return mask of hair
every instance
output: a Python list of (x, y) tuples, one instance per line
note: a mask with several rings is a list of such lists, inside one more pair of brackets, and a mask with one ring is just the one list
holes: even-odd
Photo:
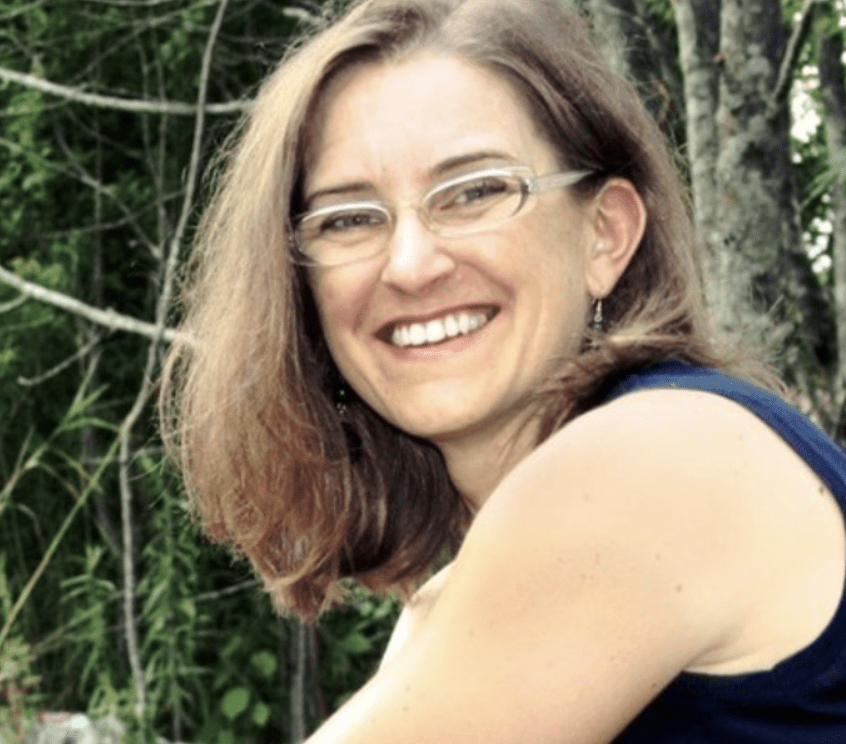
[(645, 203), (649, 221), (640, 247), (603, 307), (609, 328), (598, 335), (587, 331), (582, 349), (537, 396), (542, 416), (541, 439), (599, 401), (615, 380), (633, 368), (674, 358), (730, 370), (735, 363), (717, 347), (706, 323), (700, 260), (684, 189), (666, 143), (632, 86), (604, 64), (581, 12), (557, 0), (365, 0), (291, 52), (265, 82), (227, 152), (226, 167), (201, 222), (195, 247), (183, 332), (168, 358), (161, 400), (164, 440), (180, 461), (190, 495), (209, 534), (249, 557), (278, 607), (313, 619), (336, 595), (340, 580), (352, 576), (371, 588), (409, 593), (436, 560), (456, 549), (470, 521), (470, 510), (451, 482), (438, 449), (393, 427), (352, 394), (341, 418), (335, 408), (341, 378), (327, 349), (304, 272), (291, 258), (292, 215), (297, 213), (307, 147), (321, 96), (335, 76), (357, 64), (399, 61), (422, 51), (464, 58), (509, 80), (523, 98), (540, 131), (557, 150), (565, 166), (600, 174), (571, 189), (587, 199), (611, 176), (631, 180)]

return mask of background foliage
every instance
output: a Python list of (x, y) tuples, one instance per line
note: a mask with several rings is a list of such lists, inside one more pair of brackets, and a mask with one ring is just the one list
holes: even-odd
[[(204, 541), (190, 521), (176, 478), (162, 462), (150, 397), (167, 335), (168, 301), (203, 198), (202, 171), (261, 80), (297, 34), (344, 4), (263, 0), (5, 0), (0, 10), (0, 739), (14, 741), (37, 711), (66, 709), (119, 717), (138, 741), (154, 734), (176, 741), (231, 742), (297, 741), (371, 674), (397, 613), (396, 602), (353, 590), (349, 601), (311, 629), (275, 615), (246, 567)], [(735, 28), (728, 21), (731, 1), (584, 0), (621, 68), (635, 79), (653, 112), (686, 159), (701, 228), (717, 264), (734, 250), (745, 281), (758, 289), (723, 316), (727, 323), (757, 324), (764, 315), (785, 341), (781, 364), (801, 403), (833, 432), (842, 436), (846, 293), (846, 260), (846, 162), (842, 2), (750, 1)], [(775, 51), (772, 74), (788, 71), (787, 92), (771, 118), (788, 164), (777, 185), (789, 182), (789, 204), (778, 206), (777, 219), (791, 222), (789, 245), (754, 254), (751, 238), (735, 246), (708, 227), (729, 220), (719, 184), (748, 180), (755, 159), (728, 163), (729, 144), (695, 126), (700, 103), (713, 122), (731, 122), (735, 132), (754, 132), (755, 119), (739, 106), (726, 110), (731, 35), (758, 34), (760, 43)], [(754, 8), (779, 15), (773, 27), (754, 21)], [(746, 219), (774, 220), (773, 215), (745, 206)], [(761, 97), (743, 91), (739, 104), (758, 105)], [(737, 80), (752, 66), (739, 59)], [(734, 287), (721, 296), (745, 295)]]

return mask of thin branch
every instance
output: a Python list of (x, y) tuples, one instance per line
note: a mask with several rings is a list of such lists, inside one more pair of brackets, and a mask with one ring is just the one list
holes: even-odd
[(0, 304), (0, 314), (6, 313), (11, 311), (22, 305), (29, 299), (26, 295), (22, 294), (17, 298), (6, 303)]
[(120, 426), (119, 476), (123, 541), (123, 583), (125, 630), (127, 649), (138, 696), (136, 711), (140, 720), (145, 717), (146, 687), (144, 672), (141, 661), (135, 617), (135, 579), (133, 558), (132, 515), (132, 495), (129, 473), (131, 458), (131, 433), (147, 402), (153, 388), (152, 378), (159, 354), (160, 342), (165, 330), (165, 323), (173, 292), (181, 245), (187, 228), (199, 176), (202, 145), (205, 126), (206, 102), (214, 48), (223, 20), (228, 0), (220, 0), (214, 20), (210, 29), (202, 60), (197, 104), (194, 109), (196, 115), (193, 140), (181, 214), (170, 244), (162, 281), (162, 287), (156, 309), (156, 333), (149, 347), (141, 385), (134, 404)]
[(315, 27), (319, 26), (323, 23), (323, 19), (320, 16), (302, 8), (285, 8), (281, 11), (283, 15), (302, 22), (310, 26)]
[(99, 486), (99, 482), (106, 468), (114, 458), (117, 448), (118, 441), (115, 440), (103, 460), (100, 466), (94, 474), (85, 489), (66, 516), (64, 521), (60, 527), (38, 565), (12, 607), (0, 632), (0, 647), (1, 649), (18, 615), (30, 596), (35, 585), (38, 581), (52, 558), (67, 531), (73, 522), (76, 515), (85, 505), (89, 497)]
[(25, 6), (7, 11), (0, 14), (0, 21), (7, 21), (17, 16), (30, 12), (37, 7), (44, 4), (42, 0), (38, 0)]
[[(10, 81), (73, 102), (101, 108), (139, 113), (196, 116), (198, 112), (197, 105), (182, 102), (162, 101), (149, 101), (108, 96), (86, 92), (79, 88), (58, 84), (33, 75), (0, 67), (0, 80)], [(203, 103), (203, 113), (222, 115), (244, 112), (250, 108), (252, 102), (241, 100), (224, 103), (210, 104)]]
[[(147, 8), (176, 2), (178, 0), (77, 0), (77, 2), (87, 2), (90, 4), (94, 4), (121, 7), (132, 7)], [(213, 2), (197, 3), (198, 8), (213, 4)]]
[(256, 588), (258, 584), (257, 580), (251, 578), (240, 582), (236, 584), (221, 590), (206, 592), (198, 595), (193, 599), (197, 603), (215, 601), (226, 596), (229, 596), (250, 589)]
[(136, 234), (139, 240), (155, 255), (157, 250), (153, 243), (148, 237), (128, 206), (114, 194), (112, 189), (89, 176), (80, 169), (75, 170), (56, 164), (34, 152), (23, 147), (17, 143), (0, 136), (0, 144), (15, 152), (19, 153), (43, 166), (77, 181), (110, 199), (123, 214), (128, 224)]
[(177, 339), (184, 340), (185, 336), (172, 329), (163, 329), (157, 324), (152, 324), (117, 312), (112, 309), (103, 310), (86, 304), (65, 294), (48, 289), (38, 284), (22, 279), (12, 272), (0, 266), (0, 282), (11, 286), (30, 298), (56, 307), (84, 318), (89, 321), (114, 331), (123, 331), (154, 339), (160, 338), (165, 341), (171, 342)]
[(18, 482), (26, 473), (35, 468), (40, 464), (41, 457), (46, 453), (49, 444), (49, 440), (41, 443), (35, 451), (24, 461), (25, 453), (29, 446), (32, 435), (31, 430), (27, 435), (21, 448), (17, 462), (10, 477), (0, 491), (0, 514), (1, 516), (10, 500), (13, 492)]
[(775, 87), (767, 103), (767, 118), (771, 120), (775, 118), (786, 104), (793, 81), (797, 61), (811, 30), (815, 15), (823, 0), (805, 0), (799, 19), (794, 25), (790, 38), (787, 43)]
[(39, 385), (57, 375), (78, 360), (84, 357), (100, 342), (100, 338), (95, 335), (89, 342), (78, 350), (71, 356), (41, 375), (35, 378), (30, 378), (18, 377), (18, 384), (25, 387), (31, 387)]
[[(47, 231), (29, 235), (23, 235), (18, 238), (18, 242), (33, 241), (48, 241), (52, 239), (65, 239), (71, 236), (82, 236), (116, 229), (127, 226), (134, 227), (135, 219), (125, 216), (115, 220), (94, 225), (88, 225), (61, 230)], [(142, 216), (143, 214), (156, 207), (150, 206), (139, 211), (137, 215)], [(176, 198), (180, 194), (169, 194), (164, 197), (167, 201)]]
[(293, 647), (294, 659), (294, 667), (290, 687), (290, 707), (291, 729), (290, 739), (295, 744), (300, 744), (304, 741), (307, 734), (307, 722), (306, 697), (308, 666), (308, 634), (306, 626), (299, 622), (294, 622), (295, 642)]

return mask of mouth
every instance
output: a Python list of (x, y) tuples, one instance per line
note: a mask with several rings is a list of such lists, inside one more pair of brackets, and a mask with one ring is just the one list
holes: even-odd
[(441, 317), (432, 319), (425, 322), (399, 322), (388, 328), (387, 336), (391, 344), (398, 347), (420, 347), (443, 343), (460, 336), (466, 336), (480, 329), (489, 323), (497, 313), (497, 309), (493, 307), (452, 312)]

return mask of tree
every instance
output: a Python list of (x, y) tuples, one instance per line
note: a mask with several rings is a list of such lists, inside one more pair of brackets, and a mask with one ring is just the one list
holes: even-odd
[[(276, 623), (265, 598), (244, 594), (255, 586), (218, 551), (202, 550), (173, 483), (162, 470), (149, 399), (168, 329), (175, 275), (193, 228), (205, 161), (273, 60), (307, 10), (258, 0), (181, 0), (146, 3), (19, 1), (4, 9), (0, 45), (2, 96), (0, 202), (4, 208), (0, 254), (4, 322), (0, 355), (0, 484), (0, 528), (4, 545), (0, 647), (30, 649), (34, 671), (44, 670), (42, 691), (56, 706), (105, 710), (117, 704), (144, 725), (166, 726), (174, 739), (200, 730), (203, 722), (223, 730), (242, 724), (242, 700), (254, 736), (268, 735), (284, 723), (266, 711), (285, 708), (286, 687), (269, 695), (256, 691), (273, 672), (264, 655), (292, 632)], [(227, 654), (213, 662), (220, 641), (212, 631), (229, 612)], [(265, 630), (247, 629), (236, 604), (257, 604), (247, 618), (266, 616)], [(203, 681), (215, 666), (214, 685)]]
[(830, 189), (830, 204), (832, 229), (831, 238), (834, 272), (834, 312), (837, 319), (837, 365), (835, 393), (836, 420), (833, 429), (840, 434), (843, 430), (846, 401), (846, 75), (844, 71), (844, 28), (837, 22), (844, 17), (838, 10), (836, 2), (826, 3), (818, 51), (820, 86), (829, 162), (824, 172), (825, 182)]
[[(816, 45), (807, 43), (820, 33), (821, 8), (825, 5), (830, 19), (838, 16), (836, 4), (808, 0), (800, 7), (774, 0), (735, 1), (680, 0), (673, 5), (684, 94), (678, 105), (685, 113), (684, 143), (697, 224), (706, 249), (712, 311), (721, 329), (758, 333), (783, 350), (780, 366), (787, 379), (813, 401), (830, 427), (830, 405), (814, 391), (834, 374), (832, 367), (836, 310), (830, 301), (824, 277), (813, 271), (805, 238), (811, 217), (828, 219), (827, 208), (810, 213), (806, 205), (816, 177), (791, 135), (791, 90), (798, 67), (812, 63)], [(614, 0), (619, 15), (636, 14), (636, 18), (617, 22), (633, 27), (656, 24), (649, 18), (662, 8), (658, 2)], [(836, 51), (826, 51), (831, 63), (830, 80), (843, 80), (843, 64)], [(632, 77), (642, 81), (644, 64), (629, 61)], [(815, 165), (827, 169), (828, 157)], [(828, 138), (835, 125), (827, 119)], [(823, 191), (831, 195), (831, 183)], [(612, 0), (593, 0), (595, 5)]]

